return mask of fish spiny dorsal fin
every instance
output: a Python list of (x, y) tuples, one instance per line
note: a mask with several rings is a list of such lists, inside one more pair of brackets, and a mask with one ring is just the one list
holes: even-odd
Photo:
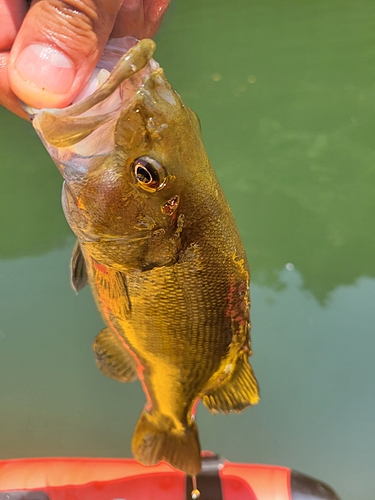
[(97, 365), (103, 374), (120, 382), (131, 382), (137, 379), (137, 366), (135, 361), (129, 353), (118, 335), (108, 328), (104, 328), (98, 335), (95, 340), (93, 347), (95, 354)]
[(74, 248), (72, 254), (70, 266), (71, 278), (71, 284), (73, 288), (77, 293), (85, 287), (88, 281), (88, 277), (85, 260), (78, 240), (77, 240)]

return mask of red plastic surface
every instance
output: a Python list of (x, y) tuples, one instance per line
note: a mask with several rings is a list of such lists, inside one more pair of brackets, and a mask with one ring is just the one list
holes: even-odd
[[(185, 475), (166, 464), (150, 467), (146, 467), (133, 460), (119, 459), (75, 459), (44, 458), (40, 459), (25, 459), (0, 461), (0, 492), (23, 491), (44, 491), (51, 500), (185, 500)], [(290, 469), (273, 466), (240, 464), (225, 462), (220, 472), (224, 500), (291, 500), (290, 487)]]
[(226, 492), (226, 486), (228, 478), (235, 478), (237, 481), (242, 480), (250, 486), (256, 500), (268, 500), (272, 499), (283, 500), (291, 500), (290, 481), (291, 470), (283, 467), (252, 464), (251, 465), (238, 463), (227, 462), (220, 473), (222, 479), (224, 491), (224, 496), (225, 500), (239, 500), (239, 497), (235, 497), (233, 490)]

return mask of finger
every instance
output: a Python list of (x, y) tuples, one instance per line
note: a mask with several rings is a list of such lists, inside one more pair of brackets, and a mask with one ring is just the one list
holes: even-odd
[(19, 98), (11, 91), (9, 81), (8, 74), (8, 70), (9, 52), (2, 52), (0, 55), (0, 104), (19, 116), (25, 119), (28, 119), (28, 116), (21, 106)]
[(160, 24), (170, 2), (170, 0), (144, 0), (144, 8), (145, 12), (144, 23), (144, 37), (152, 38), (159, 28)]
[(27, 10), (26, 2), (22, 0), (0, 0), (0, 24), (1, 28), (0, 33), (0, 104), (23, 118), (27, 118), (27, 115), (21, 106), (18, 97), (11, 91), (9, 82), (8, 73), (9, 50), (13, 44), (17, 33), (20, 27)]
[(144, 17), (143, 0), (124, 0), (115, 23), (111, 36), (112, 37), (118, 38), (126, 36), (132, 36), (139, 39), (143, 38), (144, 28)]
[(14, 42), (17, 33), (20, 27), (27, 10), (27, 5), (25, 0), (0, 0), (0, 24), (1, 28), (0, 35), (0, 51), (9, 50)]
[(12, 89), (24, 102), (36, 108), (47, 107), (63, 107), (70, 104), (73, 99), (83, 87), (94, 68), (113, 28), (115, 20), (121, 5), (121, 0), (34, 0), (31, 7), (24, 20), (12, 48), (9, 67), (9, 77)]
[(139, 39), (151, 37), (155, 34), (159, 27), (165, 12), (171, 0), (123, 0), (123, 2), (111, 36), (114, 37), (133, 36)]

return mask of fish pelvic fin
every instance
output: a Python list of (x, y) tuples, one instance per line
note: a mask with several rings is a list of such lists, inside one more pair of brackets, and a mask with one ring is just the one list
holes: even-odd
[(239, 412), (249, 406), (257, 404), (260, 400), (258, 383), (256, 379), (246, 354), (238, 358), (232, 372), (228, 378), (220, 385), (215, 389), (208, 391), (202, 398), (202, 402), (210, 412), (215, 413), (221, 412), (228, 413), (232, 411)]
[(88, 281), (88, 277), (86, 265), (85, 261), (79, 241), (77, 240), (74, 248), (72, 254), (70, 266), (71, 279), (71, 283), (72, 287), (77, 293), (85, 287)]
[(108, 328), (104, 328), (97, 336), (94, 342), (93, 347), (97, 365), (103, 374), (120, 382), (131, 382), (137, 380), (137, 368), (135, 360), (132, 357), (117, 335)]
[(145, 465), (153, 465), (165, 460), (173, 467), (180, 470), (189, 475), (197, 475), (201, 469), (200, 445), (196, 423), (192, 421), (186, 426), (181, 425), (181, 429), (177, 429), (172, 418), (157, 411), (153, 410), (150, 411), (144, 410), (141, 414), (135, 430), (132, 442), (132, 449), (134, 457), (139, 461)]

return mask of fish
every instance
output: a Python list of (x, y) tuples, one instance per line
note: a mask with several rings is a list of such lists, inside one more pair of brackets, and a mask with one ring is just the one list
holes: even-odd
[(135, 458), (147, 466), (164, 461), (194, 477), (201, 470), (201, 451), (195, 414), (199, 400), (212, 413), (238, 412), (259, 402), (259, 387), (251, 366), (249, 268), (244, 248), (231, 210), (205, 151), (199, 118), (183, 101), (167, 80), (163, 70), (153, 58), (155, 43), (149, 39), (139, 40), (126, 38), (111, 40), (85, 89), (70, 106), (62, 109), (28, 109), (34, 127), (63, 177), (62, 204), (66, 218), (77, 239), (71, 261), (71, 283), (77, 293), (88, 283), (106, 326), (95, 339), (93, 348), (97, 365), (105, 375), (121, 382), (140, 380), (146, 397), (146, 402), (135, 428), (132, 440), (132, 451)]

